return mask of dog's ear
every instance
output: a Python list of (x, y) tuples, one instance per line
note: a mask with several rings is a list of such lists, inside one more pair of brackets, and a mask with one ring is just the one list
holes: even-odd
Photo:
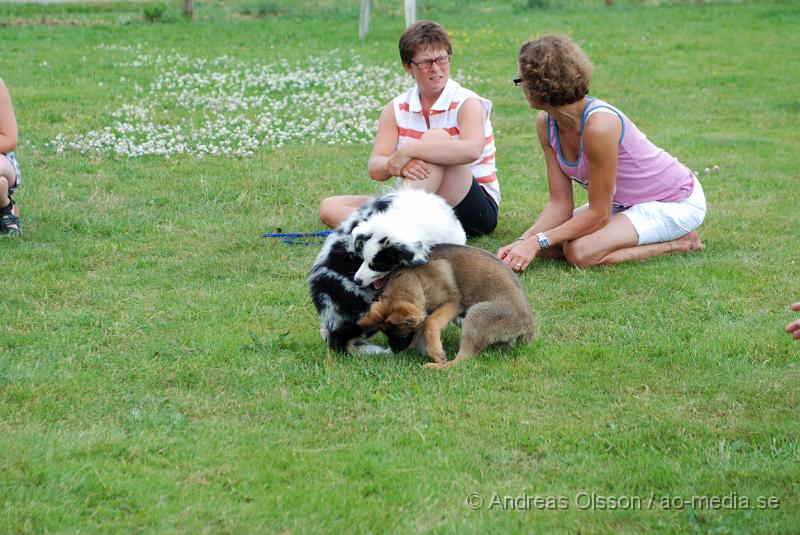
[(357, 321), (357, 325), (360, 327), (370, 329), (377, 329), (386, 317), (387, 313), (387, 307), (385, 301), (379, 300), (371, 305), (370, 310), (362, 318)]
[(400, 301), (395, 307), (386, 319), (387, 322), (396, 325), (401, 325), (415, 327), (422, 323), (425, 318), (425, 312), (413, 303), (405, 301)]

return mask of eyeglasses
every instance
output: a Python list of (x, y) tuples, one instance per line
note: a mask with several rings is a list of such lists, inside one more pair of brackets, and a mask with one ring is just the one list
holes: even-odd
[(520, 86), (520, 85), (524, 80), (520, 77), (518, 76), (514, 78), (512, 80), (515, 85), (516, 86)]
[(428, 59), (417, 62), (411, 61), (410, 63), (417, 66), (421, 70), (425, 71), (431, 68), (434, 61), (437, 65), (442, 66), (448, 64), (450, 61), (450, 55), (444, 55), (432, 59)]

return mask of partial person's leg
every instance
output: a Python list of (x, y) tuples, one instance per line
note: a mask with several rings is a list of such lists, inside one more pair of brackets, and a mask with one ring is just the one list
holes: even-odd
[[(472, 183), (472, 175), (469, 165), (443, 166), (426, 162), (430, 170), (430, 174), (426, 180), (403, 180), (404, 187), (414, 189), (423, 189), (429, 192), (437, 194), (443, 198), (452, 206), (456, 206), (462, 201), (469, 191)], [(447, 140), (451, 139), (450, 133), (442, 129), (431, 129), (422, 136), (421, 141), (442, 140)]]
[(335, 196), (324, 199), (320, 204), (319, 210), (319, 214), (321, 221), (330, 227), (335, 228), (355, 211), (361, 207), (373, 197), (362, 195), (360, 196)]
[(435, 193), (444, 199), (449, 205), (454, 206), (458, 205), (468, 193), (471, 186), (472, 180), (471, 170), (468, 165), (449, 166), (445, 167), (427, 162), (430, 172), (429, 177), (423, 180), (411, 180), (405, 179), (401, 182), (404, 188), (413, 189), (423, 189), (428, 192)]
[(564, 254), (567, 261), (577, 267), (588, 267), (598, 265), (609, 265), (629, 261), (641, 260), (674, 252), (685, 252), (699, 250), (704, 247), (696, 232), (692, 231), (681, 237), (670, 241), (640, 245), (638, 233), (629, 219), (621, 213), (611, 217), (608, 224), (600, 230), (567, 243), (564, 247)]
[(9, 194), (10, 189), (16, 186), (17, 180), (17, 175), (16, 170), (10, 161), (4, 155), (0, 154), (0, 234), (19, 235), (21, 231), (17, 207), (11, 204), (11, 200)]
[(472, 185), (473, 179), (471, 169), (469, 165), (459, 165), (455, 166), (449, 166), (444, 168), (444, 176), (440, 188), (435, 192), (440, 196), (444, 198), (451, 206), (457, 206), (466, 196), (469, 192)]
[(0, 174), (0, 208), (3, 208), (9, 204), (10, 200), (8, 193), (9, 190), (7, 178)]
[(615, 251), (607, 255), (600, 263), (608, 265), (615, 264), (628, 261), (641, 260), (670, 253), (687, 252), (702, 250), (705, 247), (696, 231), (691, 231), (685, 235), (672, 241), (635, 246)]
[(401, 183), (403, 188), (408, 189), (421, 189), (435, 194), (440, 189), (444, 176), (444, 167), (426, 162), (429, 170), (429, 174), (427, 178), (423, 180), (418, 180), (402, 179)]
[(476, 180), (473, 178), (471, 182), (471, 187), (461, 202), (453, 207), (455, 214), (467, 235), (468, 238), (480, 236), (491, 233), (496, 227), (498, 219), (498, 207)]
[(8, 194), (9, 190), (16, 185), (16, 171), (13, 165), (4, 155), (0, 154), (0, 209), (8, 205), (10, 201)]

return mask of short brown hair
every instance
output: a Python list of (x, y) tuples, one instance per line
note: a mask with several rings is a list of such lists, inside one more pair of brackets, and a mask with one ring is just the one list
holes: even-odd
[(585, 97), (588, 93), (593, 71), (593, 65), (588, 57), (578, 45), (568, 37), (560, 35), (547, 35), (523, 44), (519, 54), (519, 74), (526, 86), (529, 98), (533, 100), (532, 104), (559, 106), (573, 103)]
[(432, 21), (422, 20), (411, 24), (401, 36), (399, 42), (399, 48), (401, 60), (404, 65), (410, 65), (417, 50), (423, 47), (445, 47), (449, 56), (452, 52), (452, 45), (447, 33), (442, 26)]

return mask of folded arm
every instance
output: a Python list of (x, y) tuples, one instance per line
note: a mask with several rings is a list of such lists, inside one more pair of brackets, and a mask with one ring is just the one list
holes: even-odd
[(415, 158), (431, 163), (445, 166), (469, 164), (478, 159), (482, 153), (486, 142), (484, 131), (484, 126), (486, 119), (486, 112), (479, 100), (472, 98), (466, 100), (459, 109), (457, 119), (459, 139), (437, 140), (419, 140), (406, 143), (397, 151), (397, 164), (401, 164), (403, 159), (408, 160)]

